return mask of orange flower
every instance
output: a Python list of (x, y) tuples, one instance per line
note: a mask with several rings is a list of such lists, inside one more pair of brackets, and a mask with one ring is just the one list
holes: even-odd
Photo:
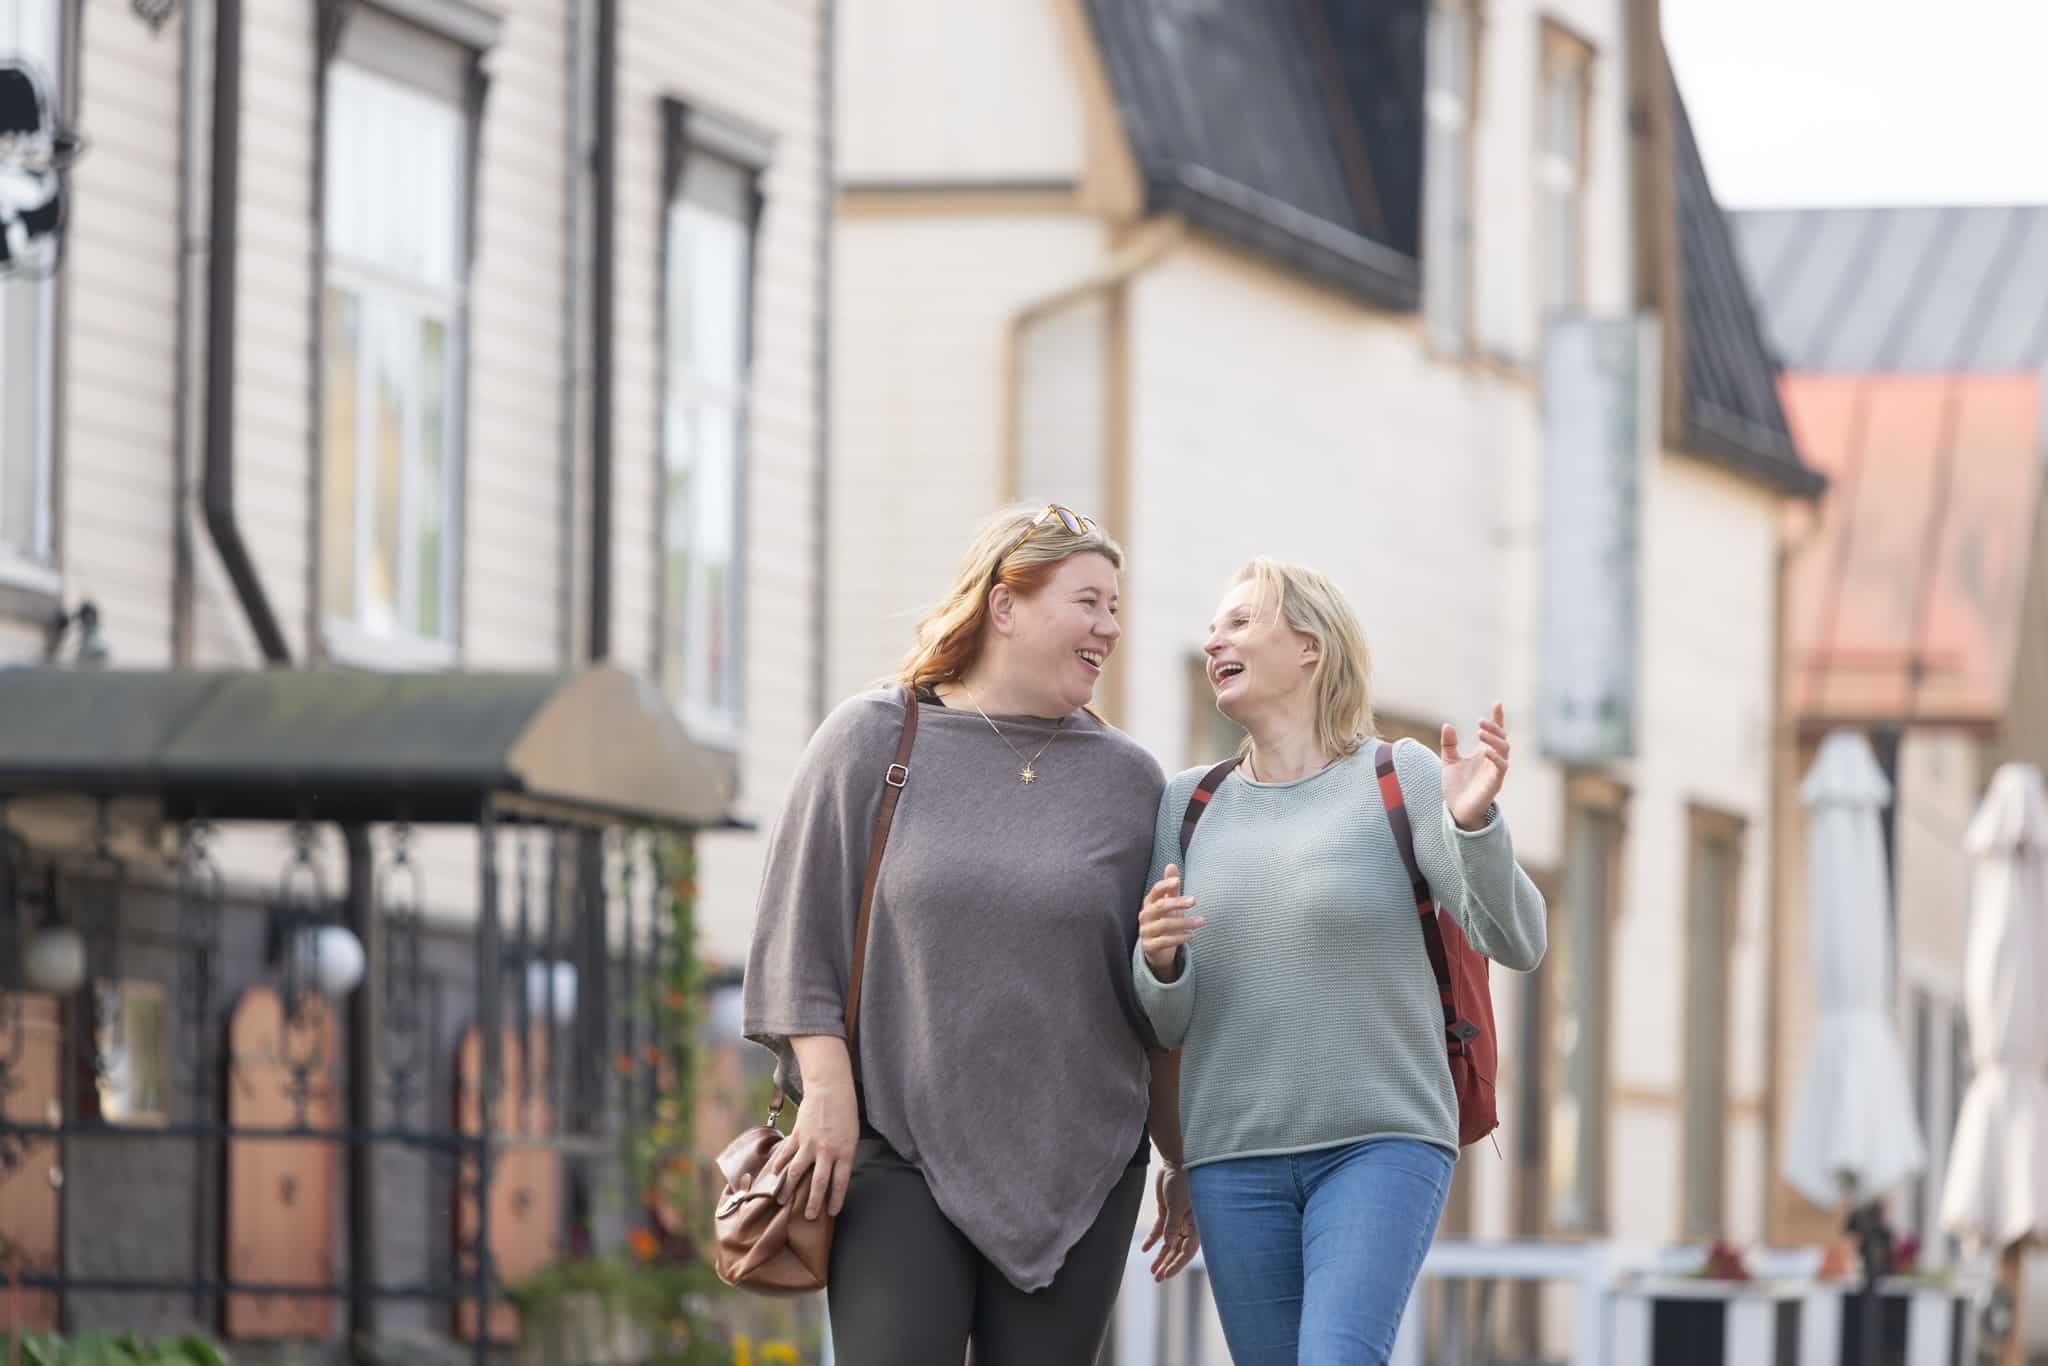
[(659, 1051), (653, 1044), (643, 1047), (643, 1061), (650, 1066), (655, 1066), (659, 1061)]
[(629, 1245), (635, 1259), (644, 1263), (652, 1260), (659, 1252), (659, 1241), (654, 1232), (644, 1227), (635, 1227), (628, 1234)]
[(686, 1001), (685, 994), (676, 989), (672, 988), (666, 992), (665, 1001), (667, 1008), (673, 1011), (679, 1011), (684, 1008)]
[(623, 1075), (631, 1075), (634, 1065), (631, 1055), (625, 1052), (620, 1052), (614, 1059), (615, 1070)]

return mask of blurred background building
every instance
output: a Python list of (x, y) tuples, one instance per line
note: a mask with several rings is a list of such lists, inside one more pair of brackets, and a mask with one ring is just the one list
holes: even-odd
[[(1519, 854), (1551, 901), (1550, 956), (1535, 975), (1497, 974), (1503, 1130), (1459, 1164), (1445, 1241), (1822, 1244), (1841, 1223), (1779, 1179), (1793, 1090), (1813, 1041), (1799, 781), (1828, 728), (1867, 730), (1891, 776), (1900, 958), (1895, 1006), (1931, 1163), (1891, 1210), (1940, 1260), (1939, 1173), (1962, 1084), (1963, 826), (1998, 762), (2048, 760), (2048, 530), (2040, 479), (2045, 227), (2034, 210), (1722, 212), (1665, 53), (1658, 0), (1001, 0), (0, 0), (0, 57), (36, 74), (29, 114), (0, 210), (0, 665), (8, 881), (0, 919), (0, 1102), (0, 1237), (45, 1280), (11, 1322), (225, 1329), (235, 1223), (215, 1171), (237, 1001), (288, 985), (275, 931), (294, 871), (318, 865), (369, 960), (321, 1046), (338, 1079), (408, 991), (431, 1000), (410, 1112), (337, 1080), (327, 1122), (491, 1131), (446, 1099), (545, 1085), (554, 1147), (491, 1200), (501, 1270), (625, 1236), (608, 1143), (666, 1075), (632, 1051), (652, 1037), (645, 988), (675, 953), (648, 898), (674, 877), (655, 829), (698, 829), (693, 896), (721, 1108), (753, 1075), (726, 1006), (749, 936), (763, 839), (809, 731), (837, 699), (892, 669), (979, 519), (1002, 502), (1056, 500), (1094, 514), (1125, 544), (1124, 637), (1100, 701), (1171, 770), (1215, 759), (1236, 740), (1211, 705), (1198, 653), (1215, 598), (1251, 554), (1309, 561), (1348, 591), (1371, 638), (1381, 730), (1428, 739), (1503, 699), (1520, 746), (1509, 801)], [(375, 1210), (334, 1163), (299, 1172), (335, 1213), (276, 1244), (322, 1277), (460, 1272), (477, 1213), (456, 1175), (395, 1177)], [(86, 930), (89, 979), (128, 983), (166, 1070), (145, 1123), (196, 1134), (107, 1149), (99, 994), (39, 990), (30, 950), (67, 924)], [(1428, 1286), (1432, 1346), (1461, 1318), (1507, 1349), (1564, 1359), (1574, 1330), (1562, 1289), (1482, 1301)], [(244, 1339), (479, 1336), (444, 1303), (339, 1298)], [(1198, 1275), (1124, 1307), (1118, 1338), (1179, 1360), (1223, 1360)], [(228, 755), (282, 778), (229, 813), (218, 782)], [(398, 973), (375, 926), (395, 914), (425, 947), (422, 969)], [(219, 896), (191, 896), (195, 829)]]

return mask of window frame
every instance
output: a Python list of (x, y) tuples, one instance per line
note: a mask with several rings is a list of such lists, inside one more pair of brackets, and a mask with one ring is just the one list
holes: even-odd
[[(1606, 774), (1583, 770), (1567, 773), (1566, 816), (1561, 862), (1564, 913), (1550, 917), (1550, 949), (1535, 975), (1546, 1017), (1544, 1070), (1543, 1219), (1548, 1236), (1592, 1236), (1606, 1233), (1609, 1223), (1607, 1158), (1613, 1111), (1613, 956), (1616, 926), (1626, 904), (1630, 790)], [(1591, 1035), (1587, 1087), (1579, 1088), (1556, 1052), (1565, 1011), (1557, 998), (1559, 971), (1574, 969), (1575, 1005)], [(1580, 837), (1591, 821), (1605, 823), (1612, 834), (1600, 873), (1598, 916), (1582, 901), (1588, 892), (1575, 884)], [(1550, 1142), (1554, 1108), (1566, 1100), (1578, 1106), (1576, 1141), (1567, 1152)], [(1581, 1203), (1573, 1218), (1561, 1215), (1557, 1186), (1559, 1164), (1572, 1162), (1571, 1196)]]
[[(1595, 45), (1553, 17), (1542, 18), (1533, 121), (1532, 182), (1536, 253), (1535, 298), (1539, 327), (1557, 315), (1583, 310), (1588, 299), (1587, 200), (1590, 165), (1594, 70), (1598, 55)], [(1577, 123), (1569, 163), (1561, 162), (1550, 146), (1550, 99), (1554, 83), (1561, 75), (1574, 81)], [(1553, 301), (1552, 263), (1555, 258), (1549, 211), (1554, 193), (1570, 204), (1575, 240), (1570, 249), (1572, 276), (1569, 291)]]
[[(1734, 987), (1732, 960), (1738, 938), (1744, 872), (1746, 823), (1740, 815), (1696, 804), (1688, 807), (1685, 899), (1686, 959), (1683, 1006), (1686, 1033), (1681, 1043), (1681, 1191), (1679, 1236), (1690, 1241), (1725, 1236), (1728, 1228), (1728, 1132), (1734, 1110), (1731, 1024)], [(1703, 903), (1701, 880), (1710, 846), (1725, 858), (1718, 906)], [(1694, 957), (1704, 929), (1713, 935), (1713, 992)], [(1696, 1031), (1713, 1029), (1711, 1075), (1702, 1076), (1694, 1069), (1706, 1036)]]
[[(656, 209), (656, 240), (659, 244), (658, 299), (654, 320), (657, 369), (654, 455), (655, 507), (650, 667), (659, 690), (695, 738), (716, 748), (738, 751), (746, 721), (745, 689), (750, 538), (748, 534), (756, 348), (766, 174), (773, 157), (774, 139), (762, 129), (667, 95), (659, 101), (663, 135), (662, 190)], [(684, 375), (669, 346), (674, 327), (670, 309), (677, 266), (671, 251), (673, 217), (683, 200), (689, 163), (697, 156), (712, 157), (739, 171), (747, 182), (745, 309), (739, 330), (740, 374), (729, 395), (734, 421), (732, 484), (732, 570), (726, 590), (731, 629), (725, 679), (734, 704), (728, 713), (696, 707), (683, 691), (688, 685), (672, 662), (688, 649), (688, 629), (672, 616), (677, 606), (669, 589), (670, 503), (674, 462), (669, 440), (671, 409), (688, 394), (709, 394), (722, 387)], [(684, 642), (672, 648), (671, 626), (684, 632)]]
[[(502, 19), (463, 0), (366, 0), (342, 14), (339, 26), (326, 35), (321, 61), (316, 147), (320, 205), (314, 230), (318, 259), (314, 289), (316, 399), (312, 434), (315, 542), (311, 563), (310, 612), (323, 655), (351, 665), (404, 670), (446, 668), (460, 661), (465, 622), (466, 504), (472, 397), (471, 340), (479, 162), (483, 145), (484, 58), (500, 36)], [(359, 301), (396, 305), (409, 320), (441, 323), (444, 339), (441, 477), (440, 632), (427, 635), (405, 619), (417, 606), (421, 568), (417, 563), (419, 453), (417, 421), (409, 420), (400, 473), (397, 604), (400, 623), (391, 631), (376, 630), (365, 621), (362, 592), (375, 534), (365, 507), (374, 472), (364, 459), (368, 410), (358, 406), (355, 455), (355, 507), (352, 515), (354, 608), (346, 614), (328, 609), (328, 297), (338, 286)], [(334, 72), (342, 67), (452, 107), (458, 139), (451, 270), (446, 284), (434, 284), (340, 252), (331, 242), (327, 181), (330, 174)], [(358, 365), (366, 370), (373, 360), (359, 340)]]
[[(1486, 26), (1482, 0), (1436, 0), (1429, 6), (1426, 36), (1424, 111), (1425, 178), (1423, 220), (1423, 324), (1432, 350), (1452, 358), (1470, 355), (1476, 348), (1478, 253), (1479, 128), (1483, 106), (1483, 49)], [(1456, 184), (1448, 201), (1440, 201), (1434, 188), (1438, 160), (1430, 152), (1440, 136), (1457, 141), (1462, 156)], [(1439, 81), (1454, 68), (1448, 58), (1438, 58), (1449, 24), (1462, 24), (1464, 32), (1463, 91), (1447, 89)], [(1430, 261), (1443, 261), (1446, 249), (1456, 292), (1449, 317), (1443, 317), (1445, 278)]]
[[(23, 548), (0, 539), (0, 615), (43, 621), (61, 604), (63, 587), (61, 493), (65, 416), (63, 393), (66, 295), (63, 270), (66, 243), (60, 235), (58, 268), (35, 283), (37, 312), (34, 341), (34, 374), (27, 384), (31, 404), (34, 475), (31, 544)], [(76, 29), (73, 6), (61, 0), (23, 0), (44, 7), (50, 50), (46, 55), (27, 54), (39, 61), (51, 114), (59, 123), (69, 124), (76, 102)], [(65, 194), (71, 193), (69, 170), (62, 173)], [(4, 366), (5, 337), (0, 335), (0, 366)]]

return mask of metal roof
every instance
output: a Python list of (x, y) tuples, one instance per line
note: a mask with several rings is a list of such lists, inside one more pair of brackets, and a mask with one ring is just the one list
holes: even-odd
[(736, 784), (734, 759), (691, 740), (658, 690), (622, 669), (602, 665), (576, 674), (483, 673), (387, 674), (338, 670), (142, 671), (0, 670), (0, 795), (64, 793), (157, 798), (171, 817), (202, 815), (220, 819), (474, 821), (487, 801), (578, 819), (693, 827), (727, 824)]
[(1726, 216), (1715, 200), (1682, 97), (1673, 83), (1673, 166), (1683, 294), (1683, 387), (1681, 403), (1686, 448), (1734, 467), (1790, 493), (1813, 497), (1825, 487), (1825, 478), (1806, 464), (1794, 442), (1778, 395), (1778, 370), (1765, 339)]
[(1802, 446), (1834, 482), (1813, 537), (1801, 541), (1789, 567), (1787, 615), (1787, 702), (1794, 715), (1813, 721), (1859, 723), (1888, 719), (1995, 726), (2008, 712), (2029, 572), (2034, 574), (2036, 516), (2043, 496), (2043, 387), (2036, 375), (1875, 375), (1793, 373), (1784, 379), (1785, 398)]
[[(1387, 308), (1409, 310), (1419, 306), (1426, 6), (1422, 0), (1380, 0), (1340, 5), (1319, 0), (1088, 0), (1088, 11), (1152, 209), (1180, 212), (1193, 224)], [(1684, 440), (1687, 448), (1794, 494), (1813, 495), (1825, 482), (1798, 458), (1776, 395), (1776, 370), (1754, 313), (1742, 269), (1674, 86), (1677, 206), (1684, 292)]]
[[(1265, 0), (1088, 0), (1088, 10), (1152, 209), (1179, 211), (1192, 222), (1387, 307), (1412, 310), (1420, 301), (1413, 224), (1419, 209), (1419, 175), (1406, 187), (1376, 183), (1370, 147), (1374, 130), (1387, 130), (1386, 140), (1420, 144), (1420, 91), (1415, 90), (1412, 109), (1388, 99), (1385, 118), (1359, 119), (1355, 110), (1372, 61), (1400, 61), (1401, 54), (1363, 42), (1365, 31), (1406, 38), (1417, 78), (1421, 70), (1421, 5), (1414, 0), (1341, 8), (1344, 42), (1336, 42), (1321, 5)], [(1405, 238), (1389, 225), (1407, 223)]]
[(2036, 371), (2048, 364), (2048, 206), (1801, 209), (1745, 211), (1731, 216), (1776, 356), (1787, 370), (1839, 373), (1944, 373)]

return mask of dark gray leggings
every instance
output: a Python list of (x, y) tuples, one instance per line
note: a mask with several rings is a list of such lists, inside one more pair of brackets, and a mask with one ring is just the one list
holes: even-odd
[(1091, 1366), (1105, 1335), (1146, 1185), (1146, 1168), (1134, 1165), (1114, 1187), (1095, 1223), (1073, 1247), (1051, 1286), (1031, 1294), (1017, 1290), (939, 1210), (922, 1175), (880, 1139), (866, 1139), (857, 1146), (853, 1175), (834, 1231), (827, 1299), (838, 1366), (961, 1366), (971, 1340), (974, 1366)]

